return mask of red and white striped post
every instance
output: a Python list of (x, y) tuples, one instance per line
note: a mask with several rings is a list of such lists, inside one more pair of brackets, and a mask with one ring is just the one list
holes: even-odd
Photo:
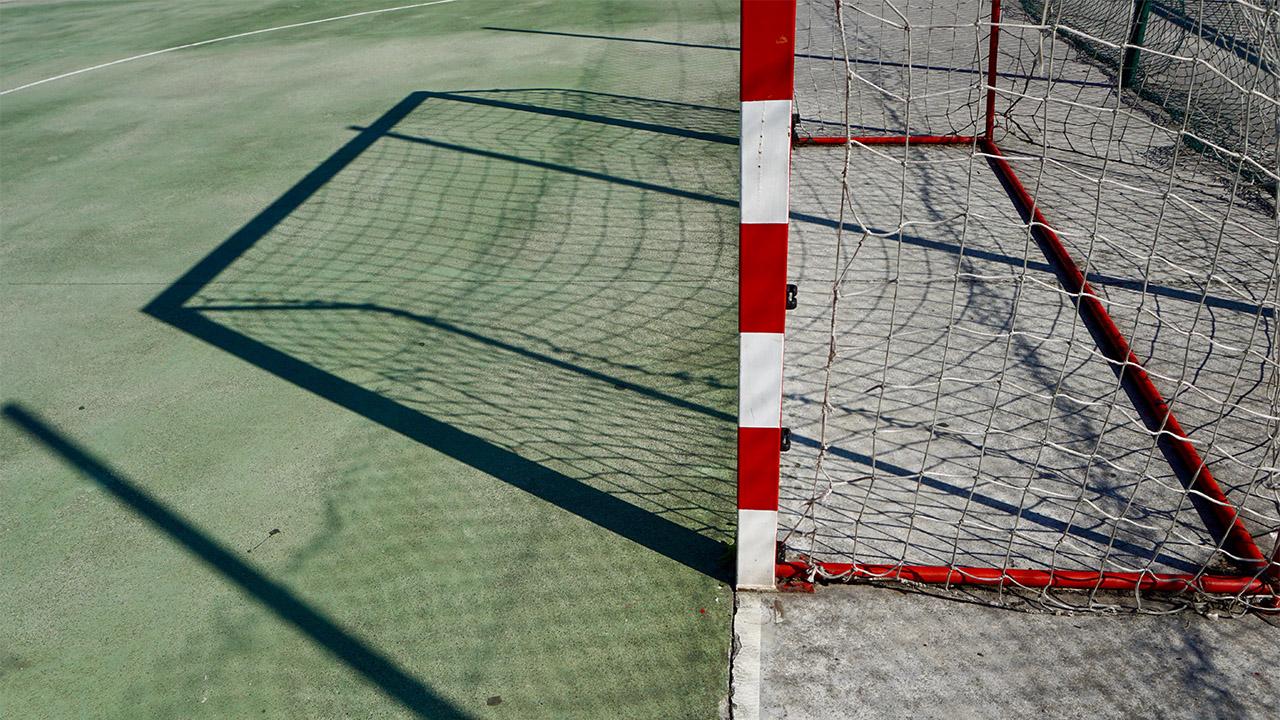
[(781, 442), (781, 405), (784, 327), (785, 323), (791, 129), (796, 0), (743, 0), (741, 7), (741, 78), (739, 298), (740, 362), (739, 386), (737, 588), (774, 588)]

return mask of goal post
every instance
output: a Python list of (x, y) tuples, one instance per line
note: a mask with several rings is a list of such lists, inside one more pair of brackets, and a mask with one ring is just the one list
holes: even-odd
[(739, 380), (737, 585), (744, 588), (772, 588), (774, 584), (779, 485), (780, 455), (784, 437), (781, 422), (783, 340), (787, 297), (786, 276), (796, 0), (743, 0), (742, 9), (740, 176), (739, 294), (740, 365)]
[(983, 585), (1074, 607), (1110, 606), (1101, 591), (1160, 592), (1223, 599), (1239, 608), (1269, 605), (1280, 587), (1280, 355), (1276, 340), (1280, 263), (1276, 184), (1280, 96), (1276, 58), (1277, 3), (1228, 2), (1200, 14), (1151, 0), (906, 0), (743, 0), (742, 16), (738, 587), (769, 588), (777, 581), (895, 580), (948, 586)]

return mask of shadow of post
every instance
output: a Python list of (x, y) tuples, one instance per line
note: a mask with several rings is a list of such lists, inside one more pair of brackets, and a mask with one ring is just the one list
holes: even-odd
[(17, 404), (5, 404), (0, 412), (11, 423), (56, 455), (65, 463), (109, 493), (118, 501), (162, 531), (177, 544), (358, 673), (366, 680), (419, 716), (449, 720), (465, 720), (468, 716), (433, 692), (427, 685), (341, 627), (288, 589), (257, 571), (178, 514), (58, 432), (41, 419)]

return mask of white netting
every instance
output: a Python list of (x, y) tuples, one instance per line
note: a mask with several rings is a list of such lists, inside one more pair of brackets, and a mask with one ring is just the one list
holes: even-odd
[[(790, 278), (800, 286), (800, 306), (788, 316), (784, 420), (793, 430), (793, 450), (784, 456), (780, 535), (789, 558), (872, 565), (1014, 568), (1201, 575), (1266, 574), (1201, 516), (1213, 501), (1179, 477), (1081, 317), (990, 161), (995, 147), (984, 143), (992, 7), (989, 0), (883, 1), (799, 0), (796, 63), (797, 139), (841, 135), (854, 141), (830, 147), (798, 147), (793, 155)], [(1147, 6), (1129, 1), (1027, 2), (1004, 8), (1000, 24), (993, 138), (1139, 357), (1264, 555), (1270, 557), (1280, 523), (1280, 355), (1276, 341), (1280, 254), (1276, 209), (1278, 98), (1276, 1)], [(1204, 29), (1210, 17), (1232, 18), (1231, 43)], [(1094, 592), (1055, 601), (1095, 608), (1114, 602)], [(906, 134), (918, 139), (903, 145), (874, 144), (873, 139)], [(956, 144), (924, 145), (924, 136), (963, 136)], [(1146, 36), (1132, 34), (1141, 17)]]

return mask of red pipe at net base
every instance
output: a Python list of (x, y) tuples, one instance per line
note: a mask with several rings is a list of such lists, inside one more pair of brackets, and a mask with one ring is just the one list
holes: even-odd
[(980, 145), (994, 171), (1012, 194), (1032, 232), (1067, 292), (1071, 293), (1081, 316), (1105, 357), (1116, 366), (1125, 388), (1150, 431), (1158, 434), (1158, 440), (1180, 481), (1191, 493), (1191, 500), (1206, 521), (1213, 519), (1222, 544), (1233, 556), (1232, 560), (1250, 575), (1260, 575), (1274, 585), (1280, 585), (1280, 570), (1264, 556), (1245, 527), (1235, 507), (1226, 496), (1105, 307), (1019, 178), (1003, 152), (990, 140), (982, 140)]
[[(950, 568), (943, 566), (888, 566), (818, 565), (833, 574), (872, 578), (892, 572), (894, 577), (919, 582), (999, 585), (1009, 581), (1030, 587), (1062, 587), (1174, 591), (1201, 590), (1214, 593), (1261, 592), (1270, 586), (1273, 594), (1280, 595), (1280, 563), (1263, 555), (1234, 505), (1230, 502), (1102, 302), (994, 140), (962, 136), (907, 136), (796, 138), (796, 144), (841, 145), (853, 140), (870, 144), (976, 144), (1014, 200), (1064, 289), (1070, 293), (1079, 313), (1104, 356), (1110, 361), (1148, 429), (1157, 436), (1158, 443), (1202, 518), (1243, 573), (1238, 576), (1208, 575), (1175, 575), (1038, 570), (1004, 570), (992, 568)], [(805, 563), (777, 565), (779, 579), (802, 576)]]
[(908, 581), (922, 584), (1000, 587), (1046, 588), (1177, 593), (1198, 592), (1219, 595), (1265, 595), (1271, 592), (1267, 583), (1257, 577), (1245, 576), (1170, 574), (1135, 572), (1108, 572), (978, 567), (843, 563), (808, 563), (801, 561), (777, 563), (775, 570), (779, 580), (797, 579), (808, 580), (811, 570), (817, 570), (817, 581), (846, 582), (880, 580)]
[(865, 145), (972, 145), (979, 139), (975, 136), (959, 135), (892, 135), (870, 136), (794, 136), (793, 145), (842, 145), (849, 143)]

